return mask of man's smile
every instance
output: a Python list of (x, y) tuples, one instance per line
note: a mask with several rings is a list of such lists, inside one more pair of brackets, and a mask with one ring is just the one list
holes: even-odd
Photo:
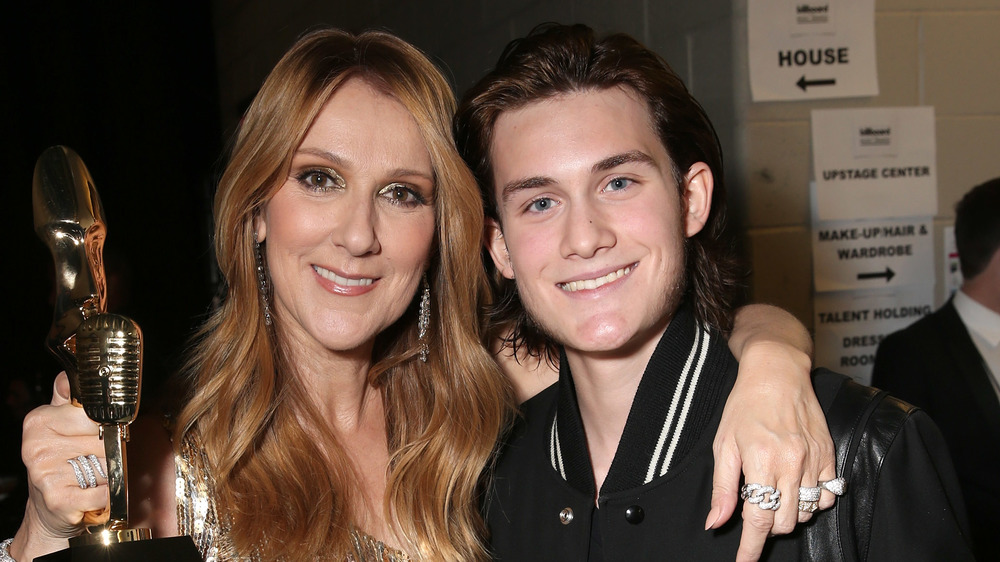
[(574, 292), (582, 290), (592, 290), (622, 278), (628, 275), (638, 266), (638, 262), (623, 268), (620, 268), (605, 275), (596, 278), (573, 281), (557, 284), (561, 289), (567, 292)]

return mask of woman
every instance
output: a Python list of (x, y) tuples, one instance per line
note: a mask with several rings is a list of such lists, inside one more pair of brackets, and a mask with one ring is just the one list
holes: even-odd
[[(134, 441), (132, 474), (133, 525), (152, 527), (155, 536), (191, 533), (207, 559), (400, 559), (471, 560), (488, 558), (476, 493), (498, 437), (513, 410), (512, 388), (478, 338), (477, 313), (489, 295), (479, 256), (484, 214), (475, 182), (455, 150), (449, 128), (455, 100), (441, 73), (416, 49), (391, 35), (369, 32), (356, 37), (336, 30), (319, 30), (300, 39), (275, 67), (246, 115), (216, 197), (216, 253), (227, 282), (228, 297), (201, 330), (187, 369), (193, 390), (173, 422), (172, 448), (163, 438), (158, 450), (147, 435)], [(107, 495), (103, 484), (81, 490), (65, 459), (102, 452), (94, 426), (66, 402), (65, 377), (59, 377), (52, 406), (42, 406), (26, 419), (24, 457), (30, 473), (31, 494), (22, 526), (8, 550), (19, 561), (66, 546), (65, 537), (79, 533), (84, 512), (104, 509)]]
[[(242, 557), (309, 559), (320, 553), (343, 560), (371, 535), (413, 555), (460, 561), (484, 557), (476, 496), (478, 480), (510, 409), (508, 384), (478, 339), (474, 309), (487, 290), (479, 264), (467, 257), (479, 254), (481, 208), (472, 178), (453, 148), (450, 132), (453, 95), (433, 64), (410, 45), (382, 33), (357, 38), (331, 30), (305, 36), (278, 64), (247, 113), (216, 199), (216, 251), (228, 284), (228, 297), (202, 330), (188, 369), (195, 390), (176, 419), (174, 439), (196, 473), (211, 466), (211, 496), (230, 530), (213, 545), (219, 558)], [(429, 322), (422, 335), (417, 313), (427, 293)], [(99, 510), (104, 504), (96, 493), (87, 507)]]

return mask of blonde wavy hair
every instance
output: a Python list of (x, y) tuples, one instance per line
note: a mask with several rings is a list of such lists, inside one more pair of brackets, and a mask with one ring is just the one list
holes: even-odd
[(282, 343), (281, 317), (266, 325), (257, 288), (253, 220), (287, 177), (292, 155), (324, 104), (348, 78), (358, 78), (399, 101), (415, 119), (434, 167), (436, 232), (428, 273), (432, 295), (429, 362), (419, 362), (415, 304), (391, 327), (377, 337), (369, 382), (382, 393), (390, 458), (383, 514), (402, 531), (410, 556), (438, 560), (488, 559), (479, 502), (482, 480), (493, 456), (496, 439), (509, 421), (513, 406), (511, 387), (483, 346), (478, 325), (479, 312), (490, 294), (479, 256), (483, 223), (482, 204), (474, 178), (455, 150), (450, 126), (456, 103), (450, 87), (438, 69), (419, 50), (390, 34), (370, 31), (357, 35), (325, 28), (303, 36), (276, 65), (245, 115), (215, 199), (215, 247), (219, 266), (227, 283), (227, 297), (198, 333), (186, 369), (192, 391), (176, 422), (175, 444), (194, 430), (204, 446), (215, 481), (216, 501), (238, 555), (293, 560), (324, 558), (344, 559), (350, 549), (358, 485), (351, 463), (295, 376)]

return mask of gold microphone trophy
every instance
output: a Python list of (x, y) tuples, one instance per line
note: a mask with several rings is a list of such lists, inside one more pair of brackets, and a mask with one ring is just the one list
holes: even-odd
[[(73, 404), (83, 407), (88, 417), (100, 426), (100, 435), (105, 445), (110, 506), (107, 523), (88, 526), (88, 532), (69, 540), (71, 548), (35, 559), (84, 561), (97, 560), (201, 560), (190, 536), (151, 540), (150, 530), (128, 527), (127, 463), (125, 443), (129, 440), (128, 426), (135, 418), (138, 410), (142, 367), (142, 341), (139, 326), (129, 318), (106, 312), (106, 283), (102, 253), (106, 227), (102, 206), (91, 176), (80, 157), (68, 147), (56, 146), (45, 150), (37, 161), (33, 183), (34, 230), (52, 252), (55, 268), (56, 298), (53, 323), (45, 342), (62, 364), (69, 378)], [(84, 522), (97, 521), (103, 514), (89, 512)]]

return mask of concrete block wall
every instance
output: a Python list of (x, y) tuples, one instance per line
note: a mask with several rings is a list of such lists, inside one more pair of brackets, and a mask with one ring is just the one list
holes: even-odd
[(700, 77), (704, 82), (706, 96), (718, 101), (718, 115), (731, 115), (732, 46), (730, 42), (731, 1), (727, 0), (707, 0), (694, 7), (683, 1), (610, 0), (429, 0), (417, 3), (398, 0), (372, 0), (364, 2), (337, 0), (215, 0), (213, 7), (217, 45), (220, 97), (224, 127), (230, 130), (272, 66), (297, 36), (315, 26), (330, 25), (354, 31), (372, 28), (388, 30), (417, 45), (440, 64), (460, 94), (492, 66), (508, 41), (525, 34), (541, 22), (585, 23), (601, 32), (619, 31), (631, 34), (659, 52), (690, 82), (694, 76), (690, 69), (692, 62), (710, 64), (715, 70)]
[(664, 56), (706, 108), (718, 130), (726, 156), (726, 182), (730, 192), (730, 206), (752, 266), (751, 295), (755, 301), (775, 303), (795, 313), (807, 326), (812, 324), (811, 261), (808, 185), (811, 175), (809, 115), (813, 108), (935, 105), (939, 176), (939, 215), (936, 219), (936, 259), (940, 261), (941, 228), (953, 220), (953, 205), (969, 187), (1000, 174), (1000, 0), (876, 0), (876, 43), (880, 93), (876, 97), (804, 102), (751, 103), (747, 67), (746, 0), (615, 0), (426, 0), (418, 3), (399, 0), (344, 1), (338, 0), (214, 0), (222, 126), (231, 132), (243, 109), (271, 67), (300, 33), (322, 23), (352, 30), (382, 27), (417, 45), (439, 62), (460, 94), (492, 66), (505, 44), (543, 21), (584, 22), (601, 32), (620, 31), (633, 35)]
[(1000, 0), (876, 0), (875, 26), (879, 95), (874, 97), (798, 102), (753, 103), (750, 99), (746, 54), (746, 0), (735, 4), (733, 25), (737, 76), (734, 104), (737, 117), (736, 152), (744, 187), (745, 235), (753, 270), (752, 296), (755, 301), (774, 302), (792, 311), (808, 325), (812, 325), (811, 246), (809, 223), (809, 182), (811, 178), (810, 110), (821, 108), (853, 108), (907, 106), (933, 106), (935, 110), (938, 175), (938, 214), (935, 218), (935, 268), (937, 305), (943, 302), (942, 228), (953, 223), (955, 204), (968, 189), (1000, 174)]

